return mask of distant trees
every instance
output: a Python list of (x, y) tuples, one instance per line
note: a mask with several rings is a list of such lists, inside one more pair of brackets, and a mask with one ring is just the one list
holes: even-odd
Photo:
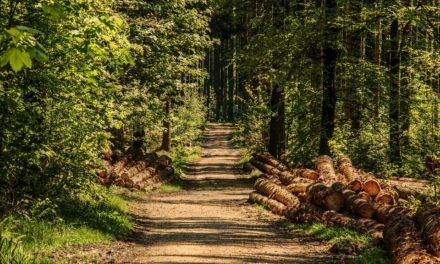
[[(236, 86), (237, 91), (234, 98), (235, 114), (246, 137), (242, 139), (256, 148), (264, 148), (276, 156), (283, 156), (282, 139), (285, 133), (285, 157), (292, 162), (305, 165), (317, 154), (348, 154), (362, 167), (385, 174), (414, 175), (424, 173), (423, 162), (426, 155), (440, 156), (438, 123), (439, 81), (439, 1), (418, 2), (414, 1), (308, 1), (236, 0), (215, 2), (212, 24), (213, 35), (221, 40), (220, 47), (228, 39), (239, 39), (233, 55), (220, 51), (229, 60), (234, 62)], [(219, 99), (217, 104), (212, 102), (209, 106), (214, 108), (223, 101)], [(227, 87), (219, 85), (217, 90)]]

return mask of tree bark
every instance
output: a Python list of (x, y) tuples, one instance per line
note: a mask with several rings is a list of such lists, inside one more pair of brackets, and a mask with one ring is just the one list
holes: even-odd
[(168, 99), (165, 103), (165, 118), (163, 121), (163, 130), (161, 150), (170, 151), (171, 149), (171, 124), (170, 120), (171, 106), (171, 101)]
[(270, 105), (271, 111), (272, 112), (270, 121), (269, 142), (269, 146), (268, 151), (276, 158), (280, 158), (285, 152), (285, 111), (284, 94), (284, 90), (278, 85), (273, 85), (272, 89)]
[(236, 85), (234, 73), (235, 71), (235, 67), (233, 61), (233, 60), (235, 53), (235, 39), (233, 36), (230, 41), (231, 42), (230, 49), (230, 58), (231, 58), (229, 67), (228, 68), (228, 121), (231, 122), (234, 120), (234, 108), (235, 104), (234, 99), (234, 93), (236, 89), (235, 87)]
[(334, 81), (335, 77), (336, 62), (337, 60), (338, 52), (336, 48), (336, 41), (338, 30), (333, 24), (336, 14), (336, 0), (327, 0), (325, 3), (325, 30), (324, 34), (325, 40), (323, 51), (324, 58), (323, 59), (324, 68), (323, 75), (323, 92), (322, 105), (321, 120), (320, 143), (319, 154), (324, 155), (329, 155), (331, 151), (330, 150), (329, 141), (333, 136), (335, 125), (335, 116), (337, 97), (335, 85)]
[(390, 136), (389, 144), (390, 150), (390, 161), (400, 166), (402, 162), (401, 154), (401, 150), (400, 111), (400, 71), (399, 40), (399, 23), (396, 17), (391, 24), (390, 35), (390, 82), (391, 80), (390, 87), (389, 114), (390, 122), (389, 134)]
[(213, 69), (214, 73), (214, 87), (216, 99), (216, 101), (215, 116), (217, 121), (220, 120), (221, 114), (221, 102), (222, 104), (221, 97), (221, 63), (220, 59), (221, 49), (221, 45), (214, 47), (214, 65)]
[(417, 221), (421, 228), (424, 237), (427, 242), (429, 242), (429, 249), (433, 251), (436, 256), (440, 257), (440, 207), (430, 203), (428, 203), (421, 206), (417, 209), (416, 216)]

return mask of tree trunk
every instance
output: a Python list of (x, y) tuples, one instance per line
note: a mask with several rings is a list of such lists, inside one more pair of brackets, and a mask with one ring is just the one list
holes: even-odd
[(221, 97), (222, 103), (222, 120), (225, 121), (227, 120), (228, 94), (227, 73), (228, 73), (227, 66), (228, 60), (227, 62), (228, 48), (228, 40), (222, 40), (222, 44), (221, 65), (221, 85), (222, 93)]
[(161, 150), (170, 151), (171, 149), (171, 124), (170, 120), (171, 106), (171, 101), (168, 99), (165, 104), (165, 118), (163, 121), (163, 132)]
[(416, 216), (417, 221), (421, 228), (424, 237), (427, 242), (429, 242), (429, 249), (433, 251), (436, 256), (440, 257), (440, 207), (430, 203), (428, 203), (421, 206), (417, 209)]
[(343, 195), (345, 200), (345, 205), (350, 211), (359, 216), (363, 218), (372, 218), (375, 212), (375, 211), (372, 205), (363, 199), (359, 198), (357, 194), (353, 191), (349, 189), (344, 189), (342, 192)]
[(424, 248), (422, 240), (415, 223), (408, 217), (404, 215), (400, 215), (391, 219), (385, 226), (383, 234), (385, 245), (391, 253), (392, 257), (393, 263), (400, 264), (427, 263), (439, 263), (440, 259), (428, 254)]
[(334, 81), (335, 77), (336, 62), (338, 54), (336, 47), (336, 41), (338, 30), (333, 24), (336, 17), (336, 0), (327, 0), (325, 3), (325, 30), (324, 34), (325, 36), (325, 42), (323, 50), (323, 62), (324, 66), (323, 77), (323, 92), (322, 105), (321, 120), (320, 143), (319, 154), (324, 155), (329, 155), (330, 153), (329, 141), (333, 136), (335, 125), (335, 116), (337, 97), (335, 85)]
[(253, 165), (263, 172), (270, 175), (276, 175), (281, 172), (276, 168), (272, 166), (259, 161), (255, 159), (252, 159), (251, 162)]
[(220, 120), (221, 114), (221, 63), (220, 59), (221, 51), (221, 45), (214, 47), (214, 76), (214, 88), (216, 97), (216, 101), (215, 116), (217, 121)]
[(332, 183), (338, 181), (338, 179), (336, 176), (335, 171), (333, 166), (333, 162), (330, 156), (324, 155), (320, 155), (315, 161), (315, 166), (319, 174), (319, 178), (318, 180), (325, 183)]
[[(377, 17), (376, 20), (376, 25), (375, 46), (375, 52), (374, 56), (375, 60), (375, 64), (380, 67), (382, 63), (382, 21), (381, 17)], [(375, 91), (374, 98), (374, 113), (377, 118), (379, 115), (380, 108), (381, 94), (381, 87), (377, 86)], [(376, 6), (378, 9), (382, 7), (382, 0), (378, 0)]]
[(316, 183), (311, 185), (307, 189), (307, 197), (308, 201), (316, 205), (329, 210), (339, 211), (343, 208), (344, 204), (344, 198), (340, 192), (335, 191), (321, 183)]
[(230, 42), (231, 42), (230, 49), (230, 57), (231, 59), (230, 64), (228, 68), (228, 121), (231, 122), (234, 120), (234, 104), (235, 106), (234, 99), (234, 93), (236, 89), (235, 86), (236, 86), (234, 73), (235, 69), (233, 60), (235, 53), (235, 39), (233, 36)]
[(282, 171), (286, 171), (288, 168), (282, 163), (270, 155), (269, 153), (265, 152), (259, 152), (261, 153), (256, 153), (254, 156), (256, 159), (267, 164), (277, 168)]
[(285, 114), (284, 93), (283, 89), (278, 85), (273, 85), (272, 89), (270, 105), (271, 111), (272, 112), (270, 121), (269, 142), (269, 146), (268, 151), (276, 158), (280, 158), (285, 152)]
[(390, 91), (389, 110), (390, 126), (389, 130), (390, 138), (389, 144), (390, 150), (390, 160), (395, 164), (400, 166), (402, 161), (401, 156), (401, 133), (400, 129), (401, 125), (400, 118), (400, 67), (399, 44), (399, 23), (397, 18), (393, 20), (391, 25), (390, 38)]

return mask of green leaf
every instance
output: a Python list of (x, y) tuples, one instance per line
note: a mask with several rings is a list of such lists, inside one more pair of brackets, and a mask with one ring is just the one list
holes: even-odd
[(41, 50), (36, 48), (31, 48), (27, 50), (27, 51), (31, 57), (39, 61), (40, 62), (46, 62), (48, 59), (47, 55)]
[(33, 67), (32, 66), (32, 61), (30, 55), (25, 51), (21, 51), (21, 59), (24, 64), (29, 68)]
[(12, 69), (16, 72), (20, 71), (23, 67), (24, 66), (31, 68), (32, 66), (32, 62), (31, 57), (29, 53), (25, 51), (21, 51), (20, 49), (16, 48), (11, 48), (6, 51), (6, 52), (0, 59), (0, 66), (5, 66), (8, 61)]
[(12, 48), (8, 59), (9, 59), (9, 63), (12, 68), (15, 72), (17, 72), (21, 70), (23, 66), (23, 62), (21, 58), (21, 53), (18, 49), (14, 48)]
[(8, 50), (4, 53), (6, 54), (3, 54), (0, 58), (0, 67), (4, 67), (9, 62), (9, 58), (11, 50), (11, 49)]
[(23, 31), (33, 34), (38, 34), (42, 33), (41, 31), (31, 28), (24, 26), (17, 26), (16, 28), (22, 31)]

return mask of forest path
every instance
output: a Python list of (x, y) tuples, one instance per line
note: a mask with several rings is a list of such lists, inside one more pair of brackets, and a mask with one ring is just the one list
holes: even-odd
[(231, 142), (233, 127), (226, 125), (209, 125), (205, 133), (202, 158), (192, 166), (184, 180), (186, 182), (184, 190), (171, 193), (160, 193), (144, 197), (132, 203), (132, 212), (136, 221), (135, 234), (123, 242), (116, 242), (106, 254), (101, 254), (96, 263), (264, 263), (344, 263), (343, 259), (329, 253), (327, 244), (301, 232), (286, 230), (281, 223), (281, 218), (251, 205), (247, 203), (248, 195), (252, 189), (252, 181), (238, 168), (238, 162), (241, 156), (240, 150), (232, 146)]

